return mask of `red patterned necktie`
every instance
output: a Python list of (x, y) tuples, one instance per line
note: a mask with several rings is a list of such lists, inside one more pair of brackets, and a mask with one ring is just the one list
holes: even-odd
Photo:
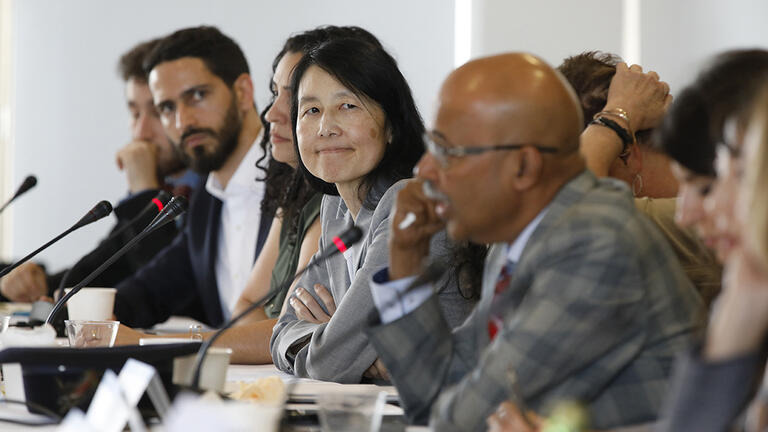
[[(492, 305), (496, 302), (499, 296), (508, 286), (513, 274), (515, 263), (511, 261), (507, 261), (505, 265), (502, 268), (496, 283), (494, 291), (494, 297), (492, 300)], [(503, 324), (503, 317), (496, 315), (492, 306), (488, 324), (488, 332), (490, 340), (493, 340)]]

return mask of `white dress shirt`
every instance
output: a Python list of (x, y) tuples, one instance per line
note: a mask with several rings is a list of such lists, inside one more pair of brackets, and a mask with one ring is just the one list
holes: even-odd
[(214, 175), (209, 175), (206, 184), (206, 190), (212, 195), (222, 201), (218, 238), (218, 248), (215, 263), (215, 272), (224, 320), (228, 320), (238, 299), (243, 291), (248, 277), (256, 259), (255, 253), (261, 215), (261, 202), (264, 195), (264, 182), (255, 180), (261, 172), (255, 165), (263, 152), (259, 144), (260, 136), (248, 151), (225, 188), (217, 181)]
[[(432, 288), (429, 284), (418, 287), (406, 293), (407, 289), (417, 276), (413, 276), (393, 281), (389, 281), (387, 268), (373, 275), (370, 285), (374, 302), (379, 312), (382, 324), (388, 324), (406, 315), (416, 309), (432, 295)], [(545, 207), (522, 231), (508, 249), (508, 261), (516, 264), (519, 260), (522, 253), (528, 241), (546, 213), (549, 207)]]
[[(362, 251), (359, 245), (359, 241), (350, 246), (342, 253), (345, 259), (347, 266), (348, 273), (351, 281), (355, 280), (355, 275), (359, 265)], [(347, 226), (351, 227), (354, 223), (351, 213), (347, 212), (345, 216), (345, 221), (347, 222)]]

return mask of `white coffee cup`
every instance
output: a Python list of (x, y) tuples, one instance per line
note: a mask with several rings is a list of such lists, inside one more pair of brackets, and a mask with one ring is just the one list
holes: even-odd
[[(67, 303), (68, 315), (70, 320), (111, 320), (113, 315), (114, 301), (116, 292), (116, 288), (101, 288), (87, 287), (82, 289), (69, 299)], [(64, 289), (67, 294), (71, 289)]]

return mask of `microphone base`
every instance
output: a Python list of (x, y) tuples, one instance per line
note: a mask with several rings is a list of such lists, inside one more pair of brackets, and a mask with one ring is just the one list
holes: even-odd
[(32, 308), (30, 312), (29, 319), (30, 323), (37, 322), (44, 323), (53, 308), (53, 304), (49, 302), (41, 300), (39, 300), (32, 303)]
[[(54, 306), (51, 302), (42, 301), (37, 301), (32, 304), (32, 310), (30, 311), (29, 320), (26, 322), (20, 322), (16, 324), (16, 326), (23, 327), (36, 327), (44, 324)], [(64, 322), (66, 317), (66, 313), (59, 313), (51, 324), (54, 329), (55, 329), (57, 337), (67, 337)], [(66, 305), (63, 311), (66, 312)]]

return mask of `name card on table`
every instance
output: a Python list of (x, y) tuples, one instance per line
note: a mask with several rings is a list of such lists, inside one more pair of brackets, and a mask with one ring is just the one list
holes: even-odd
[(170, 401), (154, 368), (147, 364), (130, 358), (122, 368), (119, 377), (110, 370), (106, 370), (86, 415), (76, 409), (70, 411), (59, 428), (59, 432), (80, 431), (121, 432), (128, 423), (133, 431), (142, 431), (146, 429), (137, 408), (138, 403), (142, 395), (147, 391), (161, 419), (167, 413)]

